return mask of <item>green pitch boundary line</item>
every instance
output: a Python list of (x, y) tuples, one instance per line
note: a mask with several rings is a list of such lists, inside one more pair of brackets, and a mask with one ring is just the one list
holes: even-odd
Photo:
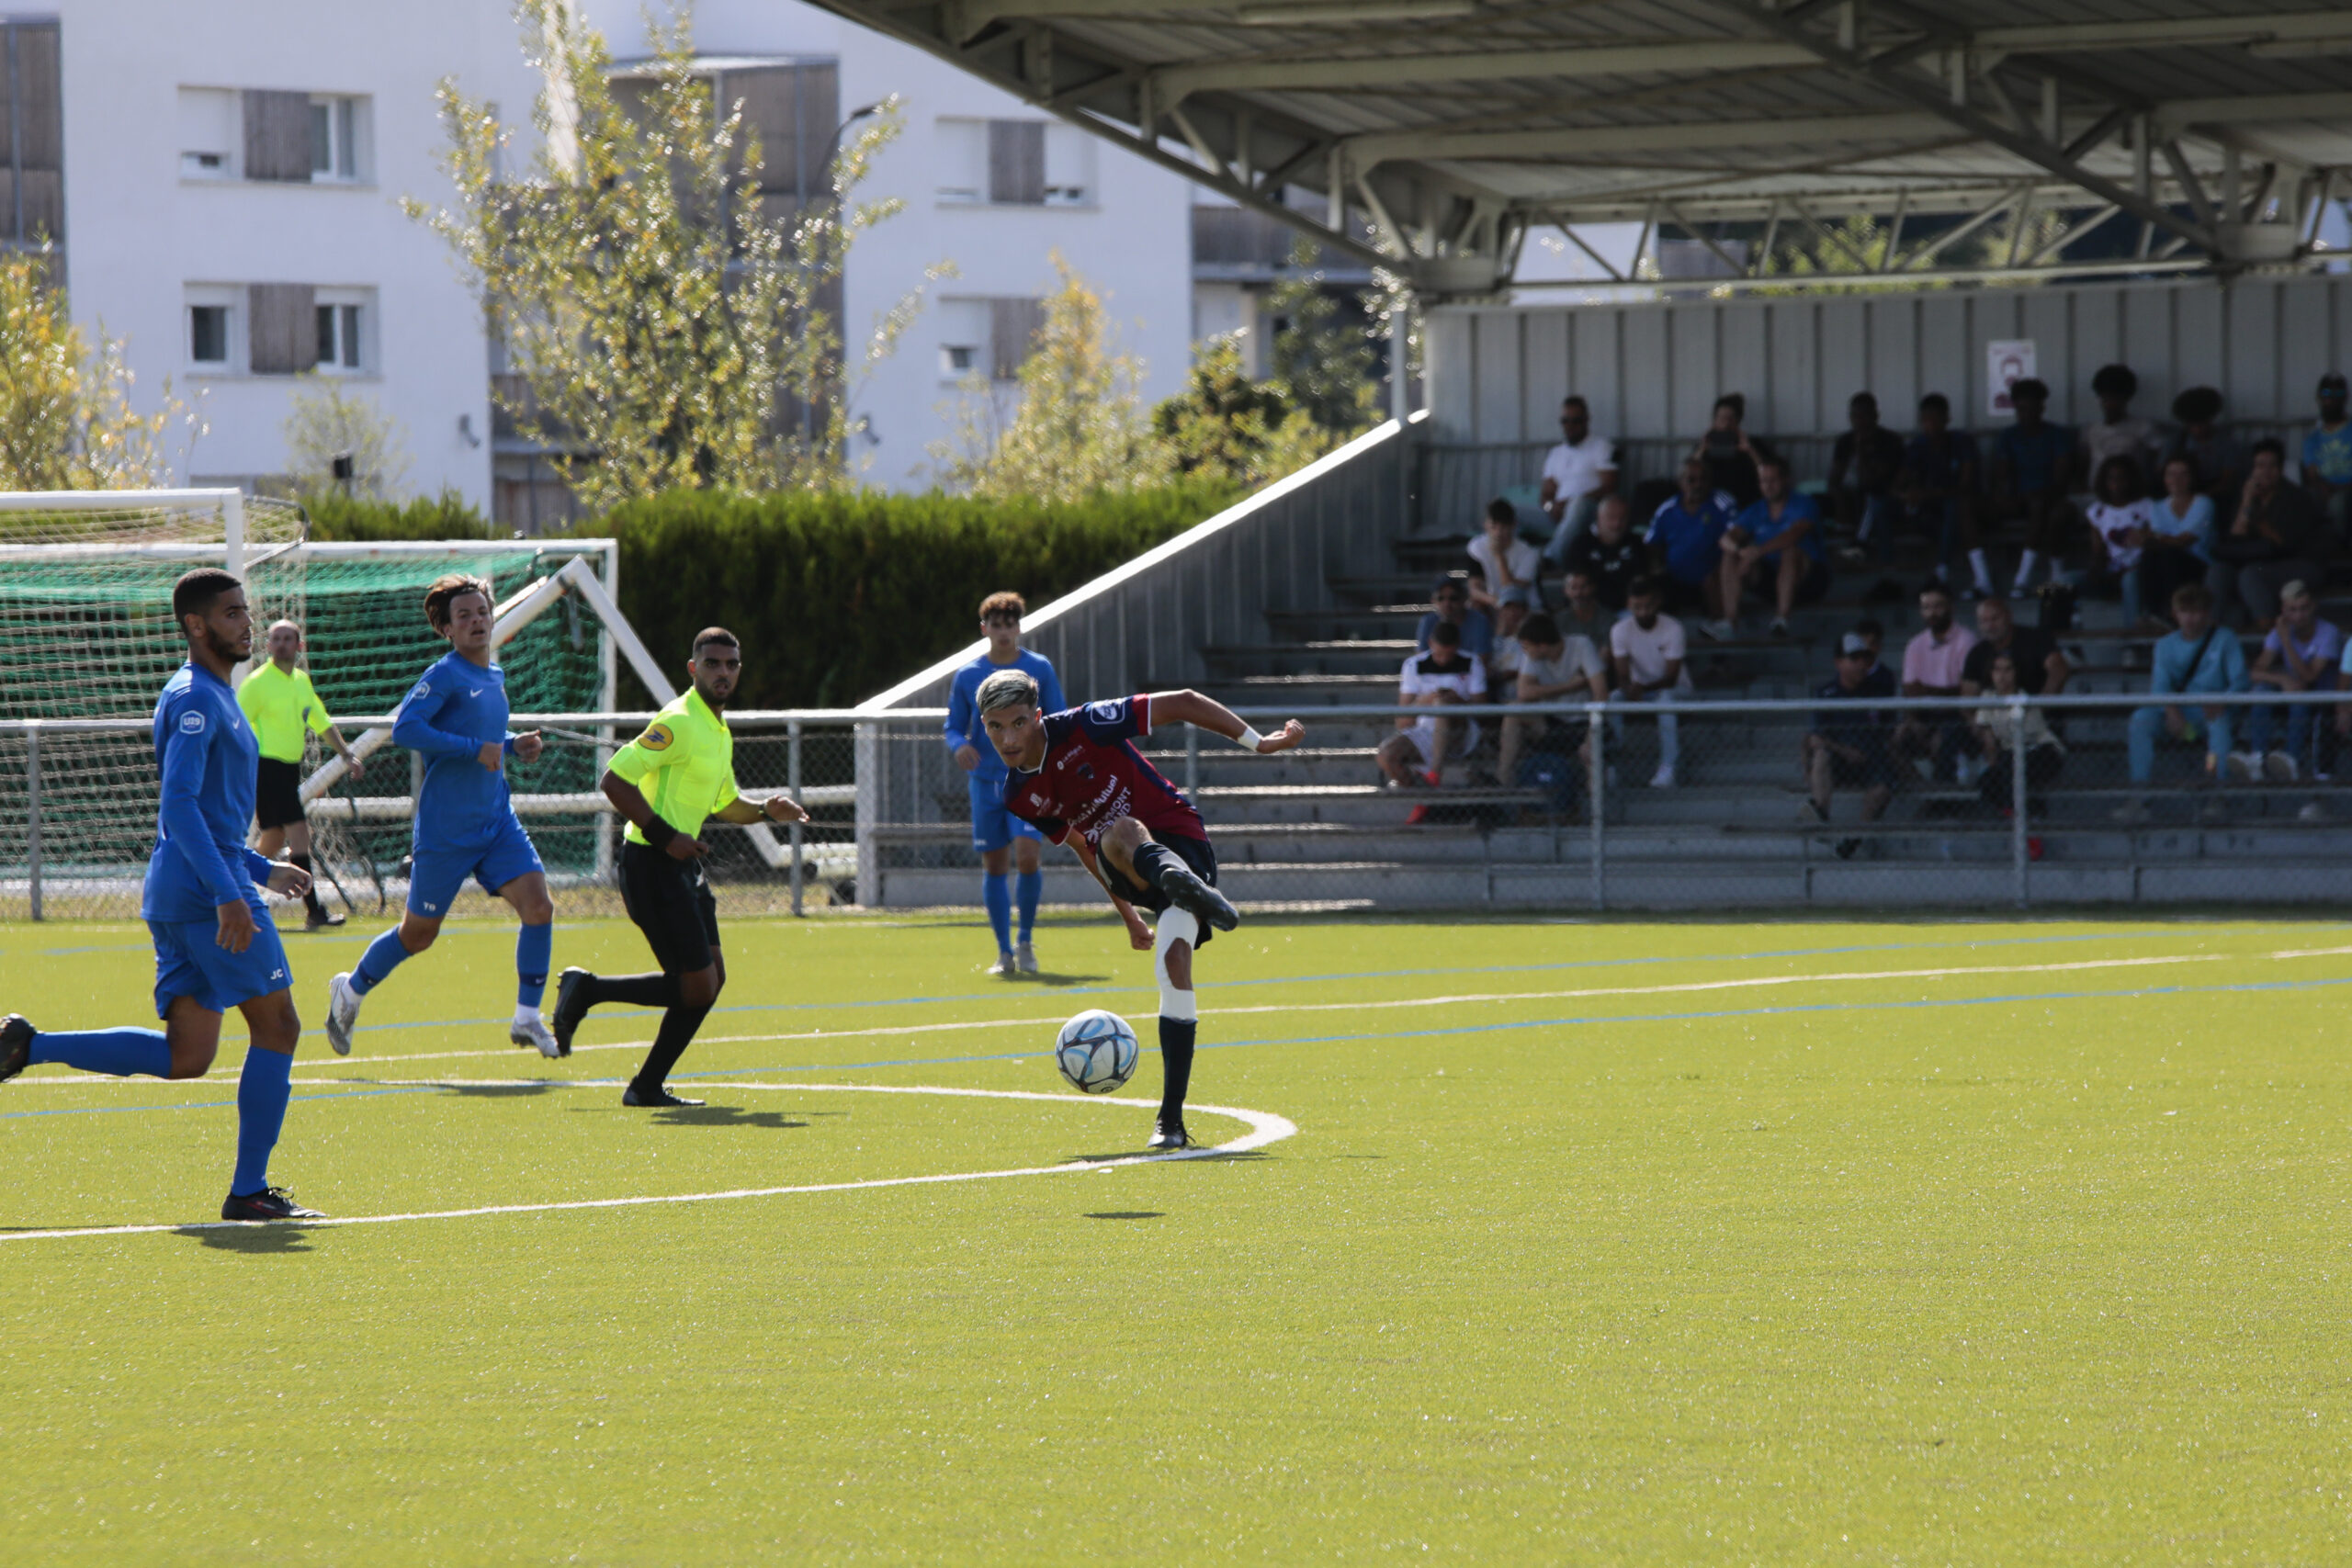
[[(1151, 1164), (1206, 1159), (1250, 1153), (1296, 1134), (1297, 1126), (1280, 1114), (1200, 1103), (1187, 1109), (1198, 1113), (1241, 1121), (1249, 1129), (1241, 1137), (1207, 1148), (988, 1171), (962, 1172), (690, 1193), (481, 1206), (464, 1209), (275, 1223), (307, 1229), (665, 1205), (923, 1185), (937, 1185), (1036, 1176), (1080, 1175)], [(707, 1086), (738, 1089), (846, 1092), (1044, 1101), (1063, 1106), (1079, 1103), (1157, 1111), (1158, 1101), (1136, 1099), (944, 1087), (733, 1082)], [(0, 1242), (153, 1234), (196, 1235), (218, 1231), (254, 1230), (257, 1222), (222, 1221), (183, 1224), (134, 1224), (0, 1233)], [(625, 1080), (510, 1080), (533, 1087), (562, 1081), (562, 1087), (619, 1089)], [(413, 1080), (415, 1089), (480, 1087), (483, 1080)]]

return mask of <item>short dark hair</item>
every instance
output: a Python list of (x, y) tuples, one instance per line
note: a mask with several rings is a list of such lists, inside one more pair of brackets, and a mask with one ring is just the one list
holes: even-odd
[(220, 568), (199, 568), (183, 574), (175, 584), (172, 600), (175, 621), (185, 634), (184, 617), (190, 615), (208, 615), (213, 603), (229, 591), (241, 588), (243, 582), (233, 574)]
[(2137, 394), (2139, 378), (2128, 366), (2118, 363), (2102, 367), (2092, 378), (2091, 389), (2095, 396), (2110, 396), (2127, 400)]
[(1792, 471), (1789, 458), (1775, 450), (1767, 449), (1758, 454), (1756, 459), (1756, 465), (1759, 472), (1766, 468), (1776, 469), (1785, 477)]
[(2191, 581), (2176, 589), (2171, 599), (2171, 604), (2175, 611), (2210, 611), (2214, 604), (2213, 594), (2203, 583)]
[(2031, 399), (2046, 402), (2050, 397), (2050, 390), (2047, 384), (2036, 378), (2021, 378), (2010, 383), (2008, 389), (2012, 403), (2021, 399)]
[(1531, 644), (1546, 646), (1564, 641), (1563, 636), (1556, 623), (1549, 614), (1539, 612), (1529, 615), (1521, 626), (1520, 638), (1522, 645)]
[(1451, 574), (1440, 579), (1433, 588), (1433, 597), (1441, 597), (1450, 592), (1459, 592), (1466, 597), (1468, 592), (1465, 579), (1461, 576)]
[(2255, 457), (2267, 453), (2275, 457), (2283, 467), (2286, 460), (2286, 449), (2283, 442), (2277, 437), (2266, 436), (2253, 443), (2248, 452), (2249, 462)]
[(1951, 403), (1947, 396), (1939, 392), (1929, 392), (1920, 398), (1917, 407), (1923, 412), (1932, 409), (1949, 417), (1951, 412)]
[(1629, 583), (1627, 589), (1628, 598), (1644, 597), (1664, 598), (1665, 594), (1665, 583), (1662, 578), (1649, 573), (1634, 578)]
[(2171, 411), (2174, 418), (2185, 423), (2207, 423), (2218, 417), (2224, 405), (2223, 396), (2219, 389), (2210, 386), (2187, 388), (2175, 398)]
[(1718, 397), (1712, 407), (1717, 411), (1727, 407), (1733, 410), (1736, 414), (1744, 418), (1746, 404), (1744, 394), (1737, 392), (1728, 392)]
[(2132, 478), (2135, 490), (2140, 488), (2141, 474), (2137, 460), (2129, 454), (2119, 453), (2110, 456), (2101, 462), (2094, 478), (2093, 493), (2101, 500), (2105, 499), (2108, 479), (2111, 472), (2121, 469)]
[(1441, 620), (1430, 630), (1430, 641), (1432, 647), (1444, 646), (1452, 647), (1459, 646), (1461, 639), (1461, 628), (1453, 623)]
[(1562, 408), (1575, 407), (1589, 412), (1589, 404), (1583, 395), (1571, 393), (1562, 400)]
[(1000, 615), (1009, 615), (1018, 619), (1026, 615), (1025, 600), (1017, 592), (1001, 591), (988, 595), (979, 605), (979, 617), (983, 622)]
[(1510, 525), (1515, 527), (1518, 522), (1516, 508), (1509, 500), (1499, 497), (1488, 502), (1486, 512), (1487, 521)]
[(1931, 593), (1943, 596), (1949, 600), (1954, 597), (1951, 588), (1940, 576), (1928, 578), (1921, 585), (1917, 592), (1917, 596), (1923, 598)]
[(1855, 392), (1849, 399), (1849, 409), (1866, 406), (1875, 412), (1878, 407), (1878, 401), (1873, 393), (1868, 390)]
[(731, 647), (741, 650), (741, 643), (734, 634), (722, 626), (711, 626), (698, 632), (694, 639), (691, 651), (694, 658), (698, 660), (706, 647), (715, 645)]
[(424, 610), (429, 625), (436, 631), (445, 630), (451, 619), (451, 606), (455, 599), (469, 593), (480, 593), (494, 611), (496, 602), (491, 583), (480, 576), (459, 573), (449, 573), (437, 578), (428, 588), (424, 603)]

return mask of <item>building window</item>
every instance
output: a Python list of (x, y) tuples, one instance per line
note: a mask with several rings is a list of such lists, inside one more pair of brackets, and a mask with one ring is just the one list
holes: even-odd
[[(62, 178), (62, 121), (58, 26), (57, 22), (0, 22), (0, 245), (62, 243), (65, 238), (63, 189)], [(54, 276), (62, 281), (65, 272), (61, 261)]]
[(212, 375), (236, 374), (243, 370), (246, 290), (236, 286), (190, 285), (185, 288), (186, 346), (189, 370)]
[(1083, 206), (1094, 203), (1096, 190), (1095, 167), (1096, 138), (1077, 127), (1057, 123), (1047, 123), (1044, 136), (1043, 203), (1051, 206)]
[(198, 367), (224, 369), (228, 365), (229, 309), (226, 305), (199, 305), (189, 306), (190, 359)]
[(355, 304), (320, 304), (315, 307), (318, 367), (323, 373), (350, 373), (361, 368), (361, 307)]
[(984, 120), (948, 118), (936, 121), (936, 196), (942, 202), (1017, 206), (1088, 206), (1096, 200), (1095, 144), (1089, 133), (1074, 126), (1038, 120)]
[(942, 329), (941, 374), (945, 378), (959, 379), (977, 373), (996, 383), (1017, 380), (1021, 367), (1035, 347), (1035, 337), (1046, 322), (1044, 300), (1026, 297), (944, 298), (937, 308)]
[(315, 183), (353, 183), (360, 177), (357, 152), (360, 100), (347, 96), (312, 96), (309, 103), (310, 151), (310, 178)]
[(178, 92), (178, 115), (180, 175), (187, 179), (221, 180), (237, 178), (236, 153), (241, 139), (238, 95), (228, 89), (181, 87)]

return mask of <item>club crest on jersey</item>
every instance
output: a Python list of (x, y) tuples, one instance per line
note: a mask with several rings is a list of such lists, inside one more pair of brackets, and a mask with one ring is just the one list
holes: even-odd
[(1094, 775), (1094, 771), (1090, 762), (1080, 761), (1076, 766), (1075, 771), (1079, 778), (1082, 781), (1091, 781)]
[(1093, 717), (1102, 722), (1108, 723), (1116, 722), (1120, 716), (1120, 703), (1115, 700), (1102, 700), (1089, 705), (1087, 711)]
[(673, 741), (673, 732), (665, 726), (661, 724), (650, 725), (637, 742), (648, 750), (660, 751), (668, 749)]
[(205, 728), (206, 720), (202, 713), (191, 711), (184, 714), (179, 722), (179, 728), (182, 732), (191, 734), (200, 733)]

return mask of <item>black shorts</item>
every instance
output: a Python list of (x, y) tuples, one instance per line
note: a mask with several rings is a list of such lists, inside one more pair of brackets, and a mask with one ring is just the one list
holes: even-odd
[(1903, 781), (1904, 769), (1883, 743), (1862, 749), (1863, 754), (1859, 760), (1831, 752), (1831, 773), (1833, 787), (1851, 789), (1899, 788)]
[[(1170, 832), (1154, 834), (1155, 840), (1179, 857), (1204, 883), (1214, 887), (1217, 881), (1216, 858), (1212, 845), (1205, 840)], [(1111, 889), (1136, 908), (1158, 915), (1170, 908), (1170, 899), (1158, 886), (1142, 885), (1103, 858), (1099, 863)], [(1204, 923), (1193, 946), (1205, 946), (1214, 931)]]
[(663, 974), (689, 974), (710, 966), (720, 945), (715, 900), (698, 862), (675, 860), (664, 852), (632, 842), (623, 843), (618, 880), (628, 915), (644, 934)]
[(265, 830), (305, 821), (304, 809), (300, 798), (300, 769), (297, 762), (263, 758), (258, 761), (255, 798), (255, 816), (258, 826)]

